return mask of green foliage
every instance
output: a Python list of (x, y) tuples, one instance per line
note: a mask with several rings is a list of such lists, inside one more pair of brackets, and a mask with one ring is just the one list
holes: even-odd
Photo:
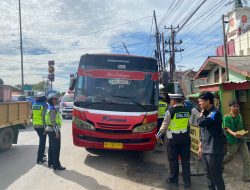
[[(44, 89), (44, 82), (42, 81), (40, 82), (39, 82), (35, 84), (26, 84), (24, 85), (29, 85), (32, 87), (32, 91), (33, 90), (43, 91)], [(19, 84), (14, 86), (17, 87), (15, 88), (21, 89), (21, 85)]]
[(4, 81), (0, 78), (0, 86), (4, 85)]
[(43, 91), (44, 89), (44, 83), (46, 82), (42, 81), (40, 82), (36, 83), (38, 84), (33, 84), (32, 87), (33, 90)]

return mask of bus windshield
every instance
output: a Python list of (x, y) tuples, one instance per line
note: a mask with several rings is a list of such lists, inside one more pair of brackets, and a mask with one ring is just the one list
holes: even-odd
[(96, 78), (89, 76), (78, 76), (78, 78), (75, 90), (75, 102), (83, 107), (87, 107), (90, 105), (96, 104), (101, 105), (102, 110), (111, 105), (119, 105), (136, 106), (140, 105), (152, 110), (157, 109), (157, 85), (158, 85), (156, 80), (152, 80), (152, 74), (145, 74), (144, 78), (140, 80), (130, 79), (106, 78), (108, 77), (102, 78), (100, 77)]

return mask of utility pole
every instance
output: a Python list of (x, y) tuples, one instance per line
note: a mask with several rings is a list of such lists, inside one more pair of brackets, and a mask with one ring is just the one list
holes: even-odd
[(21, 61), (21, 89), (23, 94), (24, 92), (24, 79), (23, 64), (23, 48), (22, 33), (22, 26), (21, 11), (21, 4), (20, 0), (19, 1), (19, 21), (20, 37), (20, 45)]
[(48, 85), (49, 81), (48, 83), (48, 77), (46, 76), (41, 77), (43, 78), (44, 90), (44, 91), (47, 95), (48, 89)]
[(176, 70), (175, 57), (175, 53), (177, 52), (181, 52), (185, 50), (183, 49), (176, 49), (175, 47), (176, 45), (180, 45), (182, 42), (181, 40), (177, 42), (176, 40), (175, 42), (176, 33), (175, 29), (179, 29), (179, 26), (175, 27), (172, 26), (172, 24), (170, 28), (166, 28), (166, 27), (165, 25), (165, 29), (170, 29), (171, 31), (171, 36), (168, 42), (165, 43), (169, 44), (169, 50), (165, 52), (169, 52), (170, 54), (170, 80), (174, 82), (176, 82)]
[(128, 55), (130, 54), (125, 44), (125, 43), (122, 42), (123, 45)]
[(228, 62), (228, 58), (227, 51), (228, 53), (227, 43), (227, 39), (225, 29), (225, 24), (229, 22), (227, 21), (225, 21), (225, 15), (222, 15), (222, 22), (223, 30), (224, 46), (224, 55), (225, 59), (226, 71), (226, 81), (229, 81), (229, 75)]
[(158, 61), (158, 66), (160, 72), (162, 68), (162, 58), (161, 54), (160, 41), (160, 36), (159, 38), (160, 34), (158, 28), (156, 16), (155, 9), (153, 12), (154, 22), (155, 20), (156, 34), (155, 33), (156, 41), (156, 49), (155, 53), (157, 61)]
[(165, 54), (166, 53), (165, 50), (165, 40), (163, 31), (161, 36), (162, 42), (162, 55), (163, 65), (163, 69), (161, 70), (165, 70), (166, 68)]
[(175, 30), (171, 25), (171, 44), (172, 56), (172, 60), (171, 58), (172, 62), (172, 78), (175, 83), (176, 79), (176, 72), (175, 57)]

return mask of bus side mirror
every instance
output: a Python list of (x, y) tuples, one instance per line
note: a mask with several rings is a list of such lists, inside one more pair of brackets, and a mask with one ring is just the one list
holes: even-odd
[(70, 80), (69, 90), (72, 91), (74, 91), (76, 82), (76, 78), (75, 77), (71, 77)]

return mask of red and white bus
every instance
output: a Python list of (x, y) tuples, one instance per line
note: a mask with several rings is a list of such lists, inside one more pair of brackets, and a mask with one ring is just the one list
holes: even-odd
[(155, 59), (143, 57), (127, 55), (99, 54), (86, 54), (81, 57), (77, 73), (75, 78), (71, 80), (70, 90), (74, 90), (75, 97), (74, 98), (73, 117), (72, 121), (73, 141), (76, 146), (84, 147), (87, 149), (107, 149), (128, 150), (145, 151), (154, 149), (155, 145), (155, 135), (157, 131), (158, 90), (158, 67)]

